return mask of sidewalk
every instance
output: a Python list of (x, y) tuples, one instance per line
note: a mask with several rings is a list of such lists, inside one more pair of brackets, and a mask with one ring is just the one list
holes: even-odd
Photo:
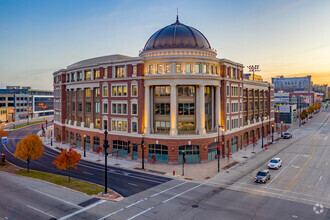
[[(211, 178), (218, 174), (217, 170), (218, 168), (218, 160), (216, 159), (197, 164), (184, 164), (184, 176), (182, 176), (182, 164), (172, 165), (162, 163), (152, 164), (146, 159), (145, 162), (145, 169), (147, 172), (161, 174), (165, 175), (169, 177), (180, 178), (191, 180), (202, 180)], [(232, 158), (220, 158), (220, 169), (222, 173), (227, 170), (231, 167), (254, 156), (260, 152), (266, 150), (261, 148), (261, 140), (259, 140), (254, 149), (255, 154), (251, 152), (253, 152), (253, 145), (251, 144), (246, 147), (246, 148), (233, 153)], [(108, 156), (108, 165), (115, 166), (128, 169), (137, 170), (141, 170), (141, 162), (137, 162), (130, 160), (124, 160), (119, 158)], [(85, 160), (97, 163), (104, 164), (104, 154), (98, 154), (94, 152), (86, 151), (86, 157), (83, 157), (84, 153), (83, 149), (79, 148), (73, 148), (81, 155), (83, 160)], [(53, 142), (53, 146), (50, 146), (50, 138), (42, 138), (44, 145), (57, 151), (60, 152), (59, 148), (68, 149), (71, 147), (69, 145), (60, 143)], [(267, 138), (264, 138), (264, 144), (268, 143), (267, 142)], [(277, 136), (274, 132), (274, 140)], [(270, 149), (275, 145), (270, 145), (269, 148)], [(49, 130), (50, 126), (46, 129)], [(175, 173), (173, 176), (173, 170)]]

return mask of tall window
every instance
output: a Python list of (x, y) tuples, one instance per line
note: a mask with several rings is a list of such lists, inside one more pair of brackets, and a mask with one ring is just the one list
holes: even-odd
[(131, 85), (131, 95), (132, 97), (136, 97), (138, 93), (137, 86), (138, 85)]
[(112, 120), (112, 131), (122, 131), (126, 132), (127, 130), (127, 121), (117, 120)]
[(176, 73), (181, 73), (182, 69), (181, 71), (181, 63), (176, 63)]
[(133, 65), (133, 75), (136, 75), (137, 73), (137, 65)]
[(195, 64), (195, 73), (200, 73), (200, 64)]
[(94, 123), (94, 128), (95, 128), (99, 129), (100, 127), (100, 118), (95, 118)]
[(131, 128), (131, 133), (137, 133), (138, 131), (138, 125), (137, 121), (132, 121)]
[(94, 151), (98, 148), (96, 147), (100, 147), (100, 138), (98, 137), (93, 137), (93, 149)]
[(94, 70), (94, 79), (100, 79), (100, 71), (98, 70)]
[(195, 104), (193, 103), (179, 103), (178, 106), (178, 115), (194, 115), (195, 113)]
[(115, 78), (124, 78), (125, 76), (125, 67), (123, 66), (119, 66), (121, 67), (116, 67), (116, 73)]
[(85, 112), (91, 112), (91, 102), (86, 102), (85, 105)]
[(163, 65), (161, 64), (157, 64), (156, 68), (157, 66), (157, 73), (163, 73)]
[(227, 111), (225, 112), (230, 113), (230, 107), (229, 103), (227, 103), (226, 108)]
[(155, 115), (170, 115), (170, 103), (155, 103)]
[(85, 71), (85, 80), (91, 80), (91, 71)]
[(226, 95), (229, 96), (230, 96), (230, 90), (229, 86), (226, 86)]
[(171, 71), (171, 64), (170, 63), (166, 63), (165, 66), (165, 71), (166, 73), (170, 73)]
[(94, 97), (99, 97), (100, 95), (100, 88), (99, 87), (95, 87), (94, 90)]
[(149, 65), (149, 72), (150, 74), (154, 74), (154, 65)]
[(85, 91), (85, 97), (91, 97), (91, 92), (90, 88), (86, 88)]
[(170, 86), (155, 86), (155, 96), (170, 96)]
[(108, 130), (108, 120), (103, 120), (103, 128), (104, 130)]
[(133, 115), (137, 115), (138, 113), (138, 104), (136, 103), (132, 103), (131, 106), (131, 114)]
[(104, 78), (108, 76), (108, 68), (106, 66), (104, 69)]
[(207, 64), (203, 64), (203, 73), (207, 73)]
[(191, 64), (186, 64), (186, 67), (185, 72), (187, 73), (191, 73)]
[(95, 114), (96, 113), (100, 113), (100, 102), (95, 102), (94, 107)]
[(103, 92), (102, 93), (104, 97), (107, 97), (108, 95), (108, 86), (103, 86)]
[(85, 117), (85, 127), (90, 127), (90, 118), (89, 117)]
[(103, 103), (103, 113), (106, 114), (108, 113), (108, 103)]
[(112, 96), (115, 97), (120, 97), (127, 96), (127, 88), (126, 84), (125, 86), (123, 85), (119, 85), (121, 86), (112, 86)]

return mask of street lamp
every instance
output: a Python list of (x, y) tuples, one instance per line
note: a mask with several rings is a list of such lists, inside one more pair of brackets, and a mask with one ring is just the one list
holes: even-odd
[(274, 142), (274, 124), (270, 125), (272, 126), (272, 142)]
[(107, 163), (108, 149), (109, 147), (107, 137), (107, 135), (108, 133), (106, 129), (104, 133), (105, 137), (104, 144), (103, 144), (105, 159), (105, 179), (104, 190), (104, 194), (107, 194)]
[(51, 146), (53, 146), (53, 142), (52, 140), (53, 132), (52, 134), (53, 129), (51, 128), (50, 127), (51, 137)]
[(264, 136), (264, 132), (263, 121), (264, 119), (267, 120), (267, 115), (265, 118), (262, 114), (261, 122), (262, 120), (262, 149), (264, 147), (263, 140)]
[(144, 171), (144, 134), (142, 134), (141, 146), (142, 152), (142, 168)]
[(218, 139), (217, 152), (218, 166), (218, 172), (220, 172), (220, 129), (224, 126), (218, 125)]
[(86, 139), (85, 141), (86, 135), (83, 136), (84, 140), (83, 138), (84, 142), (84, 157), (86, 157), (86, 149), (85, 144), (86, 146)]
[(283, 121), (281, 121), (281, 137), (283, 137), (282, 127), (283, 123)]

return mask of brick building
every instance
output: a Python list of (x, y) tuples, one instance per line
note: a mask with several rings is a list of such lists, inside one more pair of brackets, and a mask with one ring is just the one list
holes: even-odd
[[(118, 156), (133, 160), (141, 160), (142, 156), (141, 139), (145, 144), (145, 159), (156, 158), (157, 162), (173, 164), (182, 162), (181, 154), (184, 149), (188, 163), (196, 163), (213, 160), (218, 144), (218, 129), (221, 125), (220, 139), (222, 155), (239, 150), (254, 137), (261, 138), (261, 119), (265, 116), (263, 123), (265, 135), (269, 133), (271, 126), (274, 122), (274, 90), (273, 85), (263, 82), (250, 81), (243, 78), (243, 65), (226, 59), (219, 59), (215, 50), (211, 48), (210, 44), (204, 35), (196, 29), (182, 24), (178, 21), (161, 29), (151, 36), (137, 58), (120, 55), (114, 55), (99, 57), (81, 61), (71, 65), (54, 73), (55, 118), (55, 136), (63, 142), (66, 142), (75, 147), (83, 147), (91, 151), (103, 146), (104, 136), (104, 131), (108, 129), (109, 152), (118, 152)], [(134, 145), (128, 149), (128, 141)]]

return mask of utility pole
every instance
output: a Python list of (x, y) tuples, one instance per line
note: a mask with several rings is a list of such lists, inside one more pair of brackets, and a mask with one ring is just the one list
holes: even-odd
[(248, 69), (250, 70), (248, 71), (253, 73), (253, 80), (254, 82), (254, 78), (255, 72), (259, 72), (260, 70), (259, 69), (259, 65), (251, 65), (246, 67), (250, 68)]
[(107, 194), (107, 163), (108, 149), (109, 147), (107, 137), (107, 135), (108, 133), (106, 129), (104, 133), (105, 137), (104, 143), (103, 145), (104, 149), (105, 161), (105, 168), (104, 166), (105, 172), (105, 179), (104, 190), (104, 194)]
[(184, 149), (182, 152), (183, 159), (182, 168), (182, 176), (184, 176), (184, 165), (186, 161), (186, 157)]
[(144, 134), (142, 134), (141, 146), (142, 150), (142, 168), (144, 171)]
[(220, 172), (220, 129), (224, 126), (218, 125), (218, 139), (217, 152), (218, 166), (218, 172)]

